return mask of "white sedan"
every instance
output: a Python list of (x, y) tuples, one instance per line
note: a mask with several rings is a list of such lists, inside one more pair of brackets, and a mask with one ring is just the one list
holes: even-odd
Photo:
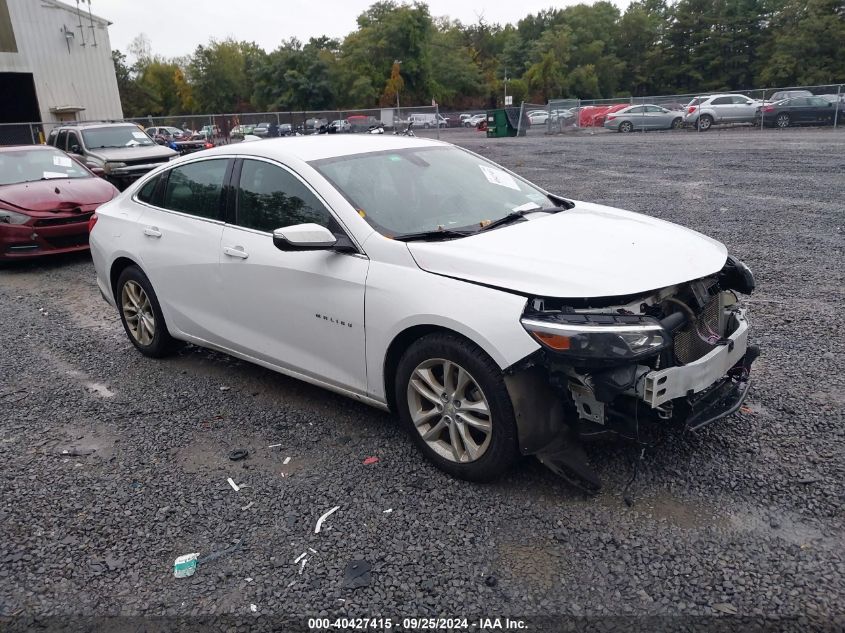
[(98, 210), (90, 241), (100, 291), (118, 310), (128, 338), (143, 355), (160, 358), (186, 342), (218, 350), (397, 413), (426, 457), (454, 476), (486, 481), (502, 473), (522, 454), (536, 454), (562, 472), (591, 479), (573, 449), (581, 435), (602, 432), (631, 433), (634, 423), (680, 421), (695, 428), (736, 410), (748, 391), (748, 371), (757, 349), (747, 344), (747, 320), (735, 293), (752, 291), (754, 278), (742, 263), (728, 256), (723, 245), (694, 231), (638, 214), (560, 197), (469, 151), (433, 140), (393, 136), (326, 135), (229, 145), (178, 159), (148, 174)]

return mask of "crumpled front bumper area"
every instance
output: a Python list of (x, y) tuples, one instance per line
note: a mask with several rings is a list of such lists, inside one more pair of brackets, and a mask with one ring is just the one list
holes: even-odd
[(748, 322), (743, 309), (736, 309), (733, 314), (733, 318), (736, 322), (736, 327), (724, 342), (699, 359), (681, 366), (675, 366), (660, 370), (650, 371), (641, 378), (637, 396), (654, 409), (667, 402), (704, 391), (720, 381), (746, 354), (748, 347)]

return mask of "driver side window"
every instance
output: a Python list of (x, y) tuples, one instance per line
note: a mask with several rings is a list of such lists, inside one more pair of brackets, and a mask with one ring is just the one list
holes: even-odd
[(261, 161), (247, 159), (243, 162), (240, 177), (237, 200), (237, 222), (239, 226), (272, 233), (276, 229), (287, 226), (306, 223), (315, 223), (331, 229), (332, 216), (329, 211), (305, 185), (289, 172), (275, 165)]

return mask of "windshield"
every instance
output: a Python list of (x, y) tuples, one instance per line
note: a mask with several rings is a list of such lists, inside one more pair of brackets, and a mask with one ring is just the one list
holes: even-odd
[(310, 163), (335, 186), (376, 230), (391, 237), (407, 233), (454, 229), (476, 230), (510, 213), (556, 207), (542, 191), (486, 160), (455, 147), (421, 147), (353, 155), (315, 161)]
[(78, 178), (93, 177), (90, 173), (63, 152), (57, 150), (37, 149), (0, 152), (0, 185), (6, 185), (51, 179)]
[(86, 147), (91, 150), (103, 148), (117, 148), (137, 146), (147, 146), (155, 144), (149, 137), (149, 136), (138, 128), (133, 126), (117, 126), (113, 127), (93, 128), (82, 132)]

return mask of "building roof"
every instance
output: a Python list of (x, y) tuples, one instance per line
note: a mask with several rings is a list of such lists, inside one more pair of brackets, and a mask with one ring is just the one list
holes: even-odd
[[(63, 9), (72, 13), (75, 15), (81, 14), (85, 20), (89, 17), (90, 0), (87, 8), (85, 5), (85, 0), (80, 0), (78, 12), (76, 6), (65, 3), (58, 0), (41, 0), (42, 7), (43, 6), (51, 5), (57, 8)], [(108, 26), (112, 24), (112, 22), (104, 18), (98, 16), (92, 13), (90, 17), (96, 22), (98, 22), (103, 25)]]

